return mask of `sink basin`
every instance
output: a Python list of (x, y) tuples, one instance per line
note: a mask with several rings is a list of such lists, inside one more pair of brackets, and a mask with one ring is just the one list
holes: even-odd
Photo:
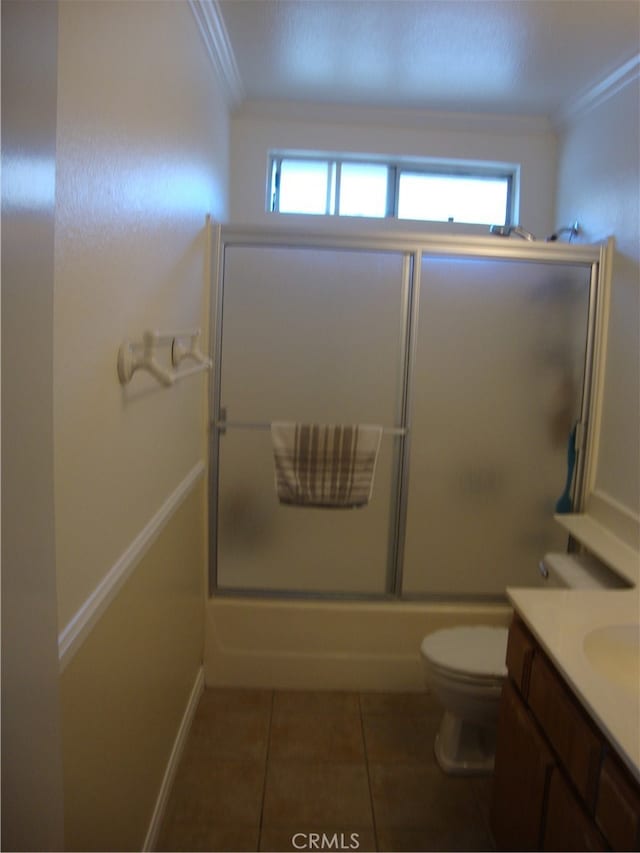
[(637, 696), (640, 694), (640, 624), (624, 624), (622, 625), (608, 625), (589, 632), (584, 639), (583, 645), (586, 656), (593, 669), (610, 682)]

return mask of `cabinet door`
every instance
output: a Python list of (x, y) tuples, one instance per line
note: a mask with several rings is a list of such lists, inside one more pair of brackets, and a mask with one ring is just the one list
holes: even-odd
[(503, 689), (500, 710), (491, 811), (491, 826), (497, 849), (515, 851), (540, 849), (543, 811), (546, 790), (554, 762), (552, 755), (516, 690), (508, 681)]
[(613, 849), (624, 851), (640, 850), (640, 788), (611, 755), (607, 755), (601, 769), (596, 807), (596, 820)]
[(552, 774), (546, 815), (543, 850), (548, 851), (603, 851), (608, 849), (604, 839), (565, 780), (563, 774), (556, 768)]
[(600, 737), (558, 674), (542, 654), (536, 654), (533, 659), (529, 687), (528, 701), (531, 709), (571, 780), (589, 808), (593, 808), (602, 750), (602, 743)]

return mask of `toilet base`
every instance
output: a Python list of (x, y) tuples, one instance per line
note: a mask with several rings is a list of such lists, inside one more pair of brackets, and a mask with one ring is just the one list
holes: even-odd
[(435, 758), (444, 773), (455, 775), (488, 775), (493, 771), (494, 765), (496, 734), (495, 727), (474, 724), (448, 711), (444, 714), (434, 745)]

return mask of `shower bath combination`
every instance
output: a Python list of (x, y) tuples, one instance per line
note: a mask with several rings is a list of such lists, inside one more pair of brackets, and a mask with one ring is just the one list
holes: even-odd
[[(526, 238), (496, 257), (495, 240), (330, 236), (223, 228), (216, 309), (211, 448), (210, 590), (217, 595), (376, 601), (393, 606), (396, 601), (501, 602), (507, 585), (518, 585), (546, 551), (564, 549), (566, 539), (552, 517), (567, 476), (567, 443), (573, 424), (587, 422), (600, 249), (595, 247), (549, 244)], [(369, 506), (352, 512), (282, 506), (275, 495), (269, 424), (278, 421), (325, 424), (379, 424), (383, 429), (373, 494)], [(582, 451), (578, 447), (571, 499), (577, 509), (580, 504)], [(555, 426), (560, 405), (568, 433), (559, 439)], [(559, 388), (572, 399), (558, 401)]]

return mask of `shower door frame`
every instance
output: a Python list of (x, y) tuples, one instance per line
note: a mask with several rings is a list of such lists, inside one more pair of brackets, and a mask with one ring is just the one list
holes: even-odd
[[(597, 447), (596, 429), (601, 403), (604, 359), (603, 344), (608, 303), (611, 241), (601, 245), (583, 245), (507, 240), (490, 237), (428, 235), (409, 232), (386, 234), (311, 232), (297, 230), (217, 225), (215, 241), (215, 263), (211, 266), (212, 280), (210, 354), (213, 361), (209, 390), (210, 414), (208, 444), (209, 448), (208, 518), (209, 524), (209, 595), (290, 599), (364, 601), (425, 601), (442, 600), (442, 596), (425, 594), (407, 596), (402, 593), (404, 549), (408, 506), (408, 484), (411, 449), (411, 418), (423, 257), (449, 257), (575, 265), (590, 268), (590, 276), (582, 394), (576, 441), (577, 456), (573, 492), (574, 512), (582, 510), (593, 476), (593, 460)], [(227, 422), (221, 399), (225, 250), (230, 247), (341, 250), (397, 254), (402, 256), (402, 318), (400, 396), (397, 413), (399, 446), (394, 452), (391, 504), (393, 511), (388, 552), (387, 588), (380, 594), (219, 587), (217, 581), (218, 502), (220, 438), (228, 428), (261, 428), (256, 424)], [(446, 596), (446, 600), (503, 601), (495, 596)]]

